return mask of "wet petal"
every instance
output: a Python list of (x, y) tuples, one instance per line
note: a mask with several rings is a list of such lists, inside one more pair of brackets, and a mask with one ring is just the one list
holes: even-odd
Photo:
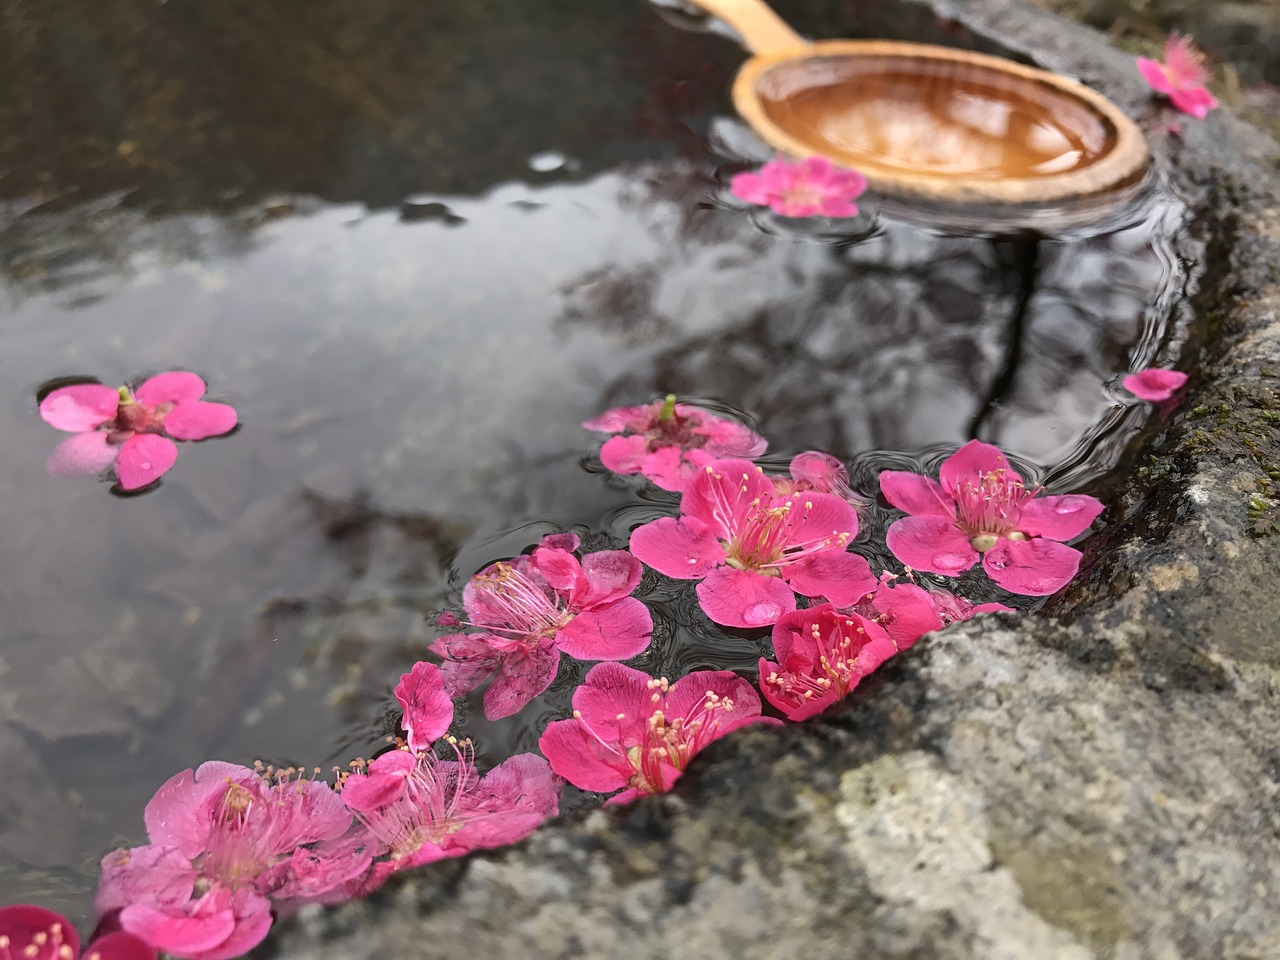
[(410, 671), (402, 676), (394, 692), (403, 709), (402, 724), (408, 735), (408, 744), (413, 751), (425, 750), (446, 732), (454, 717), (454, 704), (445, 689), (445, 677), (440, 667), (421, 660)]
[(755, 572), (727, 567), (720, 567), (710, 573), (696, 589), (701, 608), (712, 621), (725, 626), (746, 627), (768, 626), (774, 623), (784, 614), (796, 608), (795, 596), (791, 588), (779, 578), (767, 577)]
[(1137, 57), (1137, 68), (1152, 89), (1157, 93), (1169, 94), (1173, 88), (1161, 64), (1157, 61), (1144, 57)]
[(137, 401), (153, 409), (163, 404), (177, 404), (183, 401), (195, 401), (204, 395), (206, 388), (204, 381), (197, 375), (187, 371), (169, 371), (148, 379), (133, 394)]
[(619, 750), (612, 748), (593, 736), (584, 723), (576, 718), (550, 722), (539, 740), (539, 748), (557, 774), (581, 789), (608, 793), (626, 786), (633, 772), (629, 763)]
[(582, 572), (585, 577), (587, 588), (585, 592), (572, 598), (572, 605), (579, 609), (585, 609), (627, 596), (637, 587), (643, 574), (643, 567), (641, 562), (625, 550), (607, 550), (587, 554), (582, 560)]
[(157, 479), (170, 469), (176, 461), (178, 453), (177, 448), (173, 441), (155, 434), (136, 434), (120, 446), (116, 469), (121, 488), (125, 490), (133, 490), (143, 487)]
[(1122, 381), (1123, 388), (1141, 399), (1153, 402), (1160, 402), (1168, 399), (1188, 381), (1188, 375), (1180, 371), (1158, 368), (1149, 368), (1127, 376)]
[(50, 476), (67, 476), (90, 475), (99, 473), (115, 461), (119, 448), (108, 443), (106, 431), (92, 431), (68, 437), (58, 444), (46, 463), (46, 470)]
[(725, 551), (714, 531), (695, 517), (663, 517), (639, 527), (631, 533), (630, 550), (635, 557), (659, 572), (676, 579), (697, 579), (705, 576), (725, 561)]
[(967, 538), (948, 518), (932, 516), (911, 516), (893, 522), (886, 533), (886, 545), (900, 562), (913, 569), (953, 576), (971, 568), (980, 557)]
[(1034, 596), (1048, 596), (1065, 586), (1077, 573), (1081, 557), (1080, 551), (1055, 541), (1037, 538), (1025, 541), (1002, 540), (983, 556), (983, 567), (995, 583), (1012, 593)]
[(199, 440), (222, 435), (233, 429), (239, 420), (236, 410), (228, 404), (200, 401), (185, 401), (179, 403), (163, 417), (164, 430), (173, 438), (181, 440)]
[(1039, 497), (1023, 505), (1017, 529), (1031, 536), (1037, 536), (1059, 541), (1070, 540), (1087, 530), (1095, 518), (1102, 512), (1104, 505), (1093, 496), (1073, 495)]
[(956, 515), (956, 503), (939, 483), (930, 478), (906, 471), (882, 471), (878, 477), (881, 491), (890, 504), (912, 515), (925, 516), (939, 516), (954, 519)]
[(843, 551), (833, 550), (814, 554), (784, 568), (784, 576), (791, 589), (806, 596), (823, 596), (839, 606), (851, 605), (866, 594), (876, 589), (877, 581), (871, 571), (867, 560), (859, 555)]
[(491, 721), (514, 715), (548, 687), (557, 673), (560, 656), (559, 650), (554, 647), (538, 647), (524, 656), (505, 660), (497, 675), (486, 690), (483, 699), (485, 717)]
[(611, 471), (626, 475), (638, 474), (648, 453), (646, 439), (642, 436), (613, 436), (603, 444), (600, 451), (600, 457), (604, 466)]
[(579, 614), (556, 633), (556, 642), (563, 652), (582, 660), (624, 660), (643, 652), (649, 645), (653, 627), (651, 614), (643, 602), (631, 597), (625, 597), (617, 601)]
[(1020, 475), (1012, 469), (1007, 459), (998, 447), (976, 440), (971, 440), (943, 462), (940, 468), (940, 481), (943, 488), (948, 491), (962, 489), (968, 483), (977, 484), (980, 477), (987, 473), (1002, 470), (1012, 479), (1021, 480)]
[(39, 409), (43, 420), (57, 429), (77, 433), (92, 430), (116, 417), (120, 397), (116, 389), (98, 384), (83, 384), (60, 388), (52, 391), (41, 401)]

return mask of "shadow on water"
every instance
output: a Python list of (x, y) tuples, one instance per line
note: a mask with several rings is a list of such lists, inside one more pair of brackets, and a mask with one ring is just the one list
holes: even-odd
[[(622, 546), (632, 526), (672, 509), (672, 498), (603, 474), (579, 422), (604, 408), (672, 390), (745, 410), (781, 456), (814, 446), (850, 459), (856, 486), (872, 491), (877, 468), (931, 465), (973, 433), (1007, 448), (1027, 473), (1068, 489), (1090, 484), (1113, 466), (1145, 417), (1110, 387), (1119, 373), (1174, 354), (1185, 271), (1171, 245), (1184, 211), (1163, 194), (1104, 237), (1041, 239), (1032, 261), (1024, 240), (951, 237), (883, 219), (857, 236), (803, 231), (739, 209), (723, 187), (756, 149), (731, 115), (725, 90), (742, 53), (723, 37), (674, 29), (643, 3), (430, 4), (397, 0), (146, 5), (58, 0), (6, 4), (0, 19), (0, 275), (4, 283), (1, 495), (8, 509), (0, 563), (0, 902), (36, 899), (84, 921), (101, 853), (142, 839), (142, 808), (163, 779), (208, 757), (330, 765), (379, 748), (395, 681), (436, 634), (434, 614), (457, 603), (466, 576), (560, 528), (578, 529), (593, 549)], [(114, 384), (175, 367), (194, 370), (239, 411), (243, 430), (218, 444), (188, 444), (158, 490), (121, 501), (91, 479), (49, 481), (42, 466), (59, 436), (37, 418), (37, 385), (72, 373)], [(648, 576), (639, 593), (656, 611), (657, 641), (636, 665), (674, 675), (713, 665), (751, 671), (766, 637), (731, 637), (701, 625), (690, 591)], [(531, 745), (586, 668), (566, 658), (551, 695), (511, 722), (485, 724), (474, 698), (462, 704), (460, 725), (489, 761)], [(780, 6), (803, 31), (854, 36), (855, 4), (800, 0)], [(911, 15), (901, 28), (914, 37), (964, 43), (963, 31)], [(864, 544), (889, 517), (873, 506)]]

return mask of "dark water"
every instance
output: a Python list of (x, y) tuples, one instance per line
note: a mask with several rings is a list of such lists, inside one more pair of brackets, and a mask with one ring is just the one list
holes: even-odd
[[(5, 529), (0, 555), (0, 901), (35, 900), (85, 919), (101, 853), (142, 839), (142, 808), (163, 779), (208, 757), (329, 765), (378, 748), (394, 682), (435, 635), (431, 614), (455, 604), (467, 575), (557, 529), (578, 528), (593, 547), (620, 546), (633, 526), (671, 509), (672, 499), (602, 474), (579, 422), (607, 407), (674, 390), (745, 410), (781, 456), (814, 446), (851, 459), (856, 486), (872, 491), (877, 469), (932, 465), (973, 434), (1003, 446), (1028, 473), (1064, 490), (1085, 488), (1113, 468), (1148, 414), (1116, 391), (1117, 375), (1175, 354), (1185, 270), (1172, 251), (1184, 210), (1158, 192), (1106, 237), (961, 239), (869, 217), (842, 232), (781, 224), (730, 203), (723, 185), (761, 149), (733, 118), (724, 92), (742, 53), (724, 38), (674, 29), (643, 2), (222, 1), (214, 4), (30, 0), (0, 10), (0, 249), (4, 342), (0, 363)], [(49, 480), (43, 463), (60, 436), (37, 417), (35, 391), (47, 378), (87, 374), (112, 384), (173, 367), (198, 370), (244, 424), (234, 437), (183, 447), (178, 464), (155, 493), (119, 500), (90, 478)], [(689, 592), (648, 578), (642, 588), (660, 623), (654, 647), (636, 665), (673, 676), (705, 666), (753, 669), (763, 637), (728, 637), (703, 625)], [(555, 694), (506, 724), (487, 725), (473, 704), (459, 715), (488, 760), (531, 746), (585, 668), (565, 658)], [(855, 7), (811, 1), (778, 6), (812, 34), (854, 36)], [(964, 33), (913, 14), (893, 21), (901, 33), (960, 43)], [(867, 537), (889, 515), (873, 507)]]

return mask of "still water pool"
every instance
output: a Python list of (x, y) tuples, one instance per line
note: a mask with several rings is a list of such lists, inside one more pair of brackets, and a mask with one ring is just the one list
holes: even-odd
[[(849, 459), (856, 487), (873, 492), (878, 469), (928, 469), (972, 435), (999, 445), (1052, 490), (1086, 490), (1116, 466), (1149, 414), (1115, 386), (1119, 374), (1176, 356), (1187, 271), (1174, 250), (1186, 213), (1158, 191), (1101, 237), (963, 238), (882, 219), (845, 234), (794, 230), (740, 209), (724, 186), (760, 149), (733, 116), (725, 91), (742, 52), (724, 37), (678, 29), (644, 3), (425, 3), (415, 0), (123, 4), (11, 3), (0, 25), (0, 275), (4, 283), (0, 413), (9, 448), (0, 468), (5, 524), (0, 563), (0, 902), (38, 901), (86, 924), (100, 855), (142, 841), (142, 807), (164, 779), (207, 758), (330, 766), (379, 747), (395, 681), (437, 634), (433, 614), (457, 603), (462, 582), (486, 563), (521, 552), (545, 533), (573, 527), (595, 548), (621, 545), (631, 527), (672, 510), (673, 497), (606, 475), (580, 422), (604, 409), (674, 391), (735, 409), (768, 438), (779, 459), (812, 447)], [(157, 490), (122, 499), (91, 479), (48, 479), (43, 463), (59, 437), (38, 418), (35, 393), (51, 377), (92, 376), (112, 385), (166, 369), (193, 369), (239, 411), (242, 427), (230, 437), (188, 447)], [(764, 635), (729, 635), (705, 623), (687, 590), (647, 583), (639, 593), (655, 610), (655, 645), (635, 664), (655, 674), (718, 666), (753, 671)], [(567, 659), (552, 693), (512, 720), (490, 725), (471, 701), (459, 725), (477, 740), (482, 763), (533, 746), (586, 668)], [(797, 0), (778, 9), (813, 35), (855, 36), (885, 29), (847, 6)], [(967, 44), (964, 31), (911, 16), (894, 22), (912, 38)], [(876, 506), (863, 519), (868, 540), (890, 514)]]

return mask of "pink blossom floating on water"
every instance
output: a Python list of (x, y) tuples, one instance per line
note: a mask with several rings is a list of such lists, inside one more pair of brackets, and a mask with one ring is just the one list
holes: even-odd
[(349, 898), (365, 881), (373, 855), (340, 797), (325, 783), (287, 772), (259, 771), (217, 760), (175, 775), (159, 789), (146, 808), (145, 818), (150, 844), (114, 852), (103, 859), (96, 904), (99, 912), (123, 929), (168, 954), (191, 960), (225, 960), (245, 954), (265, 937), (272, 923), (272, 908), (309, 902), (330, 903)]
[(482, 777), (477, 774), (470, 742), (449, 741), (456, 759), (443, 761), (429, 751), (412, 751), (405, 747), (383, 754), (369, 764), (366, 772), (346, 775), (341, 787), (341, 798), (373, 837), (373, 851), (379, 858), (360, 894), (372, 891), (398, 870), (515, 842), (529, 835), (548, 818), (558, 813), (562, 784), (544, 758), (528, 753), (510, 757)]
[(883, 627), (898, 650), (909, 649), (925, 634), (938, 630), (951, 623), (967, 620), (976, 615), (997, 611), (1014, 612), (1014, 608), (998, 603), (975, 604), (951, 592), (937, 587), (924, 588), (912, 582), (902, 581), (895, 575), (884, 572), (874, 593), (867, 596), (852, 609)]
[(548, 686), (557, 673), (561, 652), (583, 660), (622, 660), (636, 655), (648, 647), (653, 627), (651, 615), (642, 602), (630, 596), (643, 572), (640, 562), (625, 551), (599, 551), (585, 555), (580, 563), (573, 553), (580, 543), (572, 533), (546, 536), (531, 555), (492, 564), (473, 577), (464, 589), (463, 604), (470, 622), (461, 625), (478, 628), (478, 632), (441, 636), (429, 649), (444, 658), (442, 666), (449, 695), (456, 698), (477, 688), (489, 675), (498, 674), (483, 695), (486, 718), (497, 719), (517, 713)]
[[(73, 924), (60, 914), (42, 907), (24, 904), (0, 908), (0, 960), (77, 960), (81, 957), (79, 937)], [(157, 950), (131, 933), (117, 931), (101, 936), (89, 944), (83, 955), (83, 960), (156, 960)]]
[(1175, 392), (1183, 387), (1189, 378), (1188, 374), (1176, 370), (1157, 368), (1148, 368), (1125, 377), (1122, 382), (1124, 389), (1143, 400), (1151, 402), (1159, 402), (1169, 399)]
[(866, 560), (845, 550), (858, 531), (857, 510), (836, 495), (814, 492), (779, 495), (760, 468), (746, 460), (717, 460), (696, 477), (682, 496), (679, 518), (664, 517), (641, 526), (632, 533), (630, 543), (632, 554), (662, 574), (677, 579), (701, 579), (697, 592), (701, 608), (715, 622), (726, 626), (753, 627), (770, 625), (797, 606), (794, 591), (811, 597), (824, 596), (840, 605), (852, 603), (877, 585)]
[(600, 452), (602, 463), (611, 471), (626, 475), (641, 474), (665, 490), (682, 492), (700, 469), (718, 458), (732, 457), (755, 458), (768, 448), (765, 439), (744, 425), (689, 404), (677, 403), (675, 395), (668, 395), (664, 400), (646, 405), (615, 408), (585, 422), (586, 429), (616, 434), (604, 443)]
[(997, 447), (973, 439), (945, 461), (940, 468), (940, 482), (908, 472), (882, 471), (879, 485), (888, 502), (911, 515), (893, 522), (886, 535), (887, 545), (899, 561), (914, 569), (954, 576), (971, 568), (979, 559), (993, 582), (1013, 593), (1040, 596), (1055, 593), (1077, 573), (1081, 552), (1060, 543), (1085, 532), (1104, 506), (1090, 495), (1039, 496), (1039, 487), (1027, 488)]
[(729, 671), (696, 671), (672, 684), (621, 664), (601, 663), (591, 669), (573, 695), (573, 718), (549, 723), (538, 744), (555, 772), (583, 790), (607, 792), (623, 789), (605, 805), (627, 804), (639, 796), (666, 792), (676, 783), (691, 757), (718, 738), (749, 724), (778, 724), (777, 720), (761, 716), (761, 700), (750, 683)]
[(46, 463), (49, 474), (55, 476), (98, 474), (114, 462), (121, 489), (136, 490), (156, 480), (173, 466), (178, 452), (174, 440), (199, 440), (227, 433), (238, 423), (235, 409), (227, 404), (201, 401), (207, 386), (198, 375), (185, 371), (172, 371), (150, 378), (132, 392), (127, 386), (116, 389), (98, 384), (74, 385), (53, 390), (40, 402), (40, 415), (53, 427), (76, 434), (60, 443)]
[(782, 495), (814, 491), (836, 495), (853, 505), (855, 509), (868, 505), (870, 501), (851, 489), (847, 468), (836, 457), (818, 451), (807, 451), (794, 456), (789, 465), (789, 477), (771, 476), (775, 492)]
[(836, 168), (826, 157), (814, 156), (795, 162), (779, 158), (764, 164), (757, 173), (745, 172), (737, 174), (731, 180), (730, 189), (734, 196), (751, 203), (768, 207), (781, 216), (797, 218), (817, 216), (840, 218), (855, 217), (859, 209), (853, 201), (867, 189), (867, 178), (855, 171)]
[(1218, 106), (1218, 101), (1204, 86), (1207, 76), (1203, 56), (1190, 39), (1173, 33), (1167, 38), (1164, 49), (1164, 61), (1160, 62), (1144, 57), (1137, 58), (1138, 69), (1154, 91), (1167, 95), (1174, 106), (1183, 112), (1198, 118), (1204, 118), (1210, 110)]

